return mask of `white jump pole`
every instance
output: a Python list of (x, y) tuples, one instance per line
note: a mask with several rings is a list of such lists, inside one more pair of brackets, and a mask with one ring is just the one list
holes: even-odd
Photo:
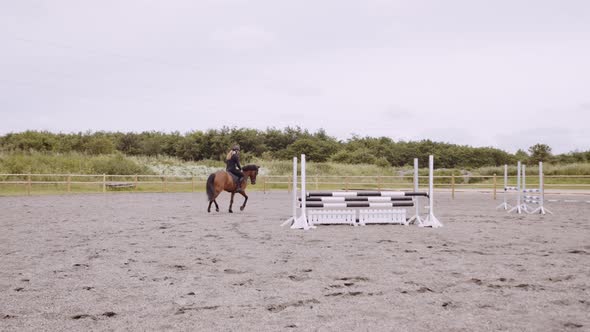
[(433, 196), (434, 190), (433, 180), (434, 166), (434, 159), (432, 154), (429, 157), (429, 213), (422, 227), (430, 227), (435, 228), (443, 226), (441, 222), (434, 216), (434, 200)]
[(508, 211), (509, 213), (514, 211), (519, 214), (523, 213), (522, 209), (521, 198), (522, 193), (521, 186), (521, 163), (522, 162), (518, 161), (517, 166), (517, 205), (512, 208), (512, 209)]
[[(420, 216), (420, 204), (419, 206), (420, 199), (417, 195), (414, 204), (415, 202), (415, 215), (410, 218), (408, 222), (409, 223), (414, 223), (419, 226), (423, 226), (424, 222)], [(419, 188), (419, 181), (418, 162), (418, 158), (414, 158), (414, 176), (413, 180), (414, 188), (414, 192), (418, 192)]]
[(537, 213), (544, 214), (548, 213), (553, 214), (549, 209), (544, 208), (544, 183), (543, 164), (541, 160), (539, 163), (539, 180), (540, 200), (539, 207), (530, 213)]
[(302, 154), (301, 157), (301, 214), (297, 219), (296, 217), (291, 228), (294, 229), (302, 229), (307, 230), (315, 227), (310, 226), (307, 219), (306, 212), (306, 195), (307, 197), (306, 188), (306, 161), (305, 154)]
[(282, 226), (293, 223), (297, 217), (297, 191), (298, 187), (297, 174), (297, 157), (293, 157), (293, 185), (292, 192), (293, 200), (292, 205), (293, 211), (293, 216), (286, 221), (282, 224), (280, 225)]
[[(521, 165), (522, 171), (522, 191), (526, 196), (527, 191), (526, 186), (526, 165), (524, 164)], [(522, 201), (522, 210), (528, 213), (529, 211), (529, 206), (525, 203), (527, 203), (526, 197), (524, 197)]]
[(508, 210), (510, 206), (507, 202), (508, 182), (508, 166), (506, 163), (504, 166), (504, 188), (503, 199), (503, 203), (496, 207), (496, 209), (501, 208), (505, 209), (503, 210)]

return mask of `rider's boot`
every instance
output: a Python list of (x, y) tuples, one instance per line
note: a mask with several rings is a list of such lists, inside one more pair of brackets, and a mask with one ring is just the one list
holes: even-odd
[(237, 182), (236, 192), (240, 192), (242, 191), (241, 186), (242, 182), (240, 178)]

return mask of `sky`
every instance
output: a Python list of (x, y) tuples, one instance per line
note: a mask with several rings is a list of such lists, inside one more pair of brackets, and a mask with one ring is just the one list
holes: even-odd
[(323, 128), (328, 135), (344, 140), (355, 136), (384, 137), (405, 141), (426, 139), (463, 145), (496, 147), (511, 152), (539, 143), (549, 145), (555, 153), (590, 150), (590, 1), (584, 0), (358, 0), (297, 1), (255, 0), (125, 0), (80, 1), (76, 0), (0, 0), (0, 135), (28, 130), (46, 130), (54, 132), (117, 131), (178, 131), (182, 133), (227, 127), (260, 129), (298, 127), (314, 132)]

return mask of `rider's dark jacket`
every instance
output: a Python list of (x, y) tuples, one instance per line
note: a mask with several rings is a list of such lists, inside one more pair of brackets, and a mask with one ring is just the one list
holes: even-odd
[(244, 175), (241, 171), (241, 166), (239, 161), (239, 157), (238, 153), (234, 153), (231, 157), (230, 159), (226, 160), (226, 166), (227, 164), (226, 170), (238, 176), (238, 177), (242, 177)]

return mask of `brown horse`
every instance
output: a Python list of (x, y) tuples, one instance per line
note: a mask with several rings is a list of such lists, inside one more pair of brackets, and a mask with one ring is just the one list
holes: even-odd
[[(217, 196), (223, 191), (231, 192), (231, 197), (229, 207), (229, 212), (233, 214), (232, 206), (237, 187), (237, 185), (230, 174), (224, 170), (215, 172), (209, 176), (206, 185), (206, 189), (208, 197), (209, 203), (207, 211), (210, 212), (212, 203), (215, 203), (216, 211), (219, 212), (219, 207), (216, 201)], [(245, 198), (242, 206), (240, 207), (241, 212), (245, 208), (248, 197), (245, 192), (247, 185), (247, 180), (249, 177), (253, 186), (256, 182), (259, 166), (255, 165), (247, 165), (242, 168), (244, 175), (241, 184), (241, 191), (238, 192)]]

